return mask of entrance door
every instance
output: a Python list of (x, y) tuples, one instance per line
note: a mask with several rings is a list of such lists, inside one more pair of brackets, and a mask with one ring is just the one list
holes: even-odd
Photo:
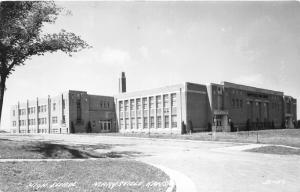
[(288, 128), (294, 128), (293, 121), (292, 122), (292, 117), (286, 117), (285, 127)]
[(214, 118), (214, 125), (215, 131), (229, 131), (227, 130), (228, 128), (228, 119), (227, 115), (215, 115)]

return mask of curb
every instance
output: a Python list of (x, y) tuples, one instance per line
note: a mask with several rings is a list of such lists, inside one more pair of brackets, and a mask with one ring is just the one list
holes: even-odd
[(170, 178), (170, 183), (168, 188), (167, 188), (166, 192), (176, 192), (176, 185), (174, 180)]
[(170, 179), (169, 186), (166, 191), (167, 192), (176, 192), (176, 184), (175, 179), (170, 175), (172, 174), (167, 173), (170, 171), (166, 171), (167, 168), (162, 167), (162, 166), (146, 162), (144, 162), (142, 163), (146, 163), (159, 169), (169, 176)]
[(169, 175), (172, 180), (174, 180), (175, 184), (175, 187), (171, 190), (178, 192), (187, 192), (185, 191), (192, 192), (197, 192), (196, 186), (195, 185), (191, 179), (182, 173), (176, 170), (171, 169), (160, 165), (150, 163), (146, 161), (142, 161), (144, 162), (154, 166), (161, 169), (162, 170)]

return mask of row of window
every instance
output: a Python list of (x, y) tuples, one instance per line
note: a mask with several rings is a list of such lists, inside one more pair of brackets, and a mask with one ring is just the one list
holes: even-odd
[(39, 114), (41, 112), (46, 112), (47, 110), (47, 106), (45, 105), (41, 105), (43, 106), (38, 106), (38, 110)]
[[(47, 105), (41, 105), (43, 106), (38, 106), (38, 110), (39, 114), (41, 112), (46, 112), (47, 110)], [(28, 110), (27, 113), (29, 114), (33, 114), (35, 113), (35, 109), (37, 108), (33, 107), (29, 107), (27, 110)], [(19, 109), (19, 115), (26, 115), (26, 111), (25, 107), (24, 109)], [(17, 115), (15, 114), (15, 110), (13, 110), (13, 116)]]
[(235, 108), (243, 108), (243, 100), (239, 99), (232, 99), (232, 107)]
[(131, 112), (125, 111), (126, 112), (121, 111), (119, 115), (120, 115), (120, 118), (123, 118), (124, 114), (126, 119), (127, 117), (128, 119), (129, 115), (132, 117), (138, 116), (136, 117), (147, 116), (153, 116), (158, 115), (156, 116), (162, 115), (162, 114), (167, 116), (168, 115), (171, 113), (173, 115), (177, 115), (177, 109), (178, 108), (174, 107), (170, 109), (169, 108), (157, 109), (144, 110), (130, 111)]
[(100, 101), (99, 106), (99, 108), (108, 108), (106, 109), (110, 108), (110, 102), (108, 101)]
[[(20, 133), (26, 134), (24, 133), (48, 133), (48, 130), (46, 129), (39, 129), (39, 131), (35, 130), (30, 130), (32, 129), (26, 130), (22, 129), (21, 128)], [(17, 130), (13, 130), (13, 133), (17, 133)]]
[(28, 114), (34, 114), (35, 112), (35, 107), (32, 107), (28, 108)]
[[(138, 128), (136, 129), (145, 128), (143, 129), (150, 128), (162, 128), (162, 116), (157, 116), (156, 119), (156, 123), (155, 125), (155, 120), (153, 116), (149, 117), (151, 118), (146, 117), (140, 118), (142, 117), (132, 118), (125, 118), (125, 121), (122, 117), (120, 120), (120, 128), (123, 129), (133, 129)], [(172, 128), (176, 128), (177, 126), (177, 117), (176, 115), (172, 115), (171, 118), (171, 126)], [(170, 127), (170, 123), (169, 116), (163, 116), (164, 118), (164, 123), (163, 128), (168, 128)], [(148, 125), (148, 121), (149, 119), (149, 123)], [(142, 123), (143, 120), (143, 125)]]
[[(111, 121), (109, 120), (100, 120), (97, 122), (100, 127), (100, 130), (107, 131), (111, 130)], [(93, 127), (96, 127), (96, 121), (93, 121), (92, 124)]]
[[(26, 126), (27, 122), (29, 126), (34, 125), (36, 125), (36, 119), (29, 119), (27, 120), (19, 120), (19, 125), (22, 126)], [(40, 118), (38, 119), (38, 123), (39, 125), (43, 124), (47, 124), (47, 118)], [(57, 117), (52, 117), (52, 123), (55, 124), (58, 122), (57, 119)], [(11, 122), (13, 123), (13, 127), (16, 127), (16, 121)]]
[[(139, 110), (143, 109), (143, 110), (156, 108), (160, 108), (164, 107), (165, 108), (170, 107), (170, 103), (172, 108), (176, 106), (176, 93), (174, 93), (169, 96), (171, 97), (170, 99), (168, 94), (163, 95), (163, 100), (161, 95), (156, 96), (146, 97), (134, 99), (119, 101), (119, 111)], [(156, 100), (156, 104), (155, 102)], [(171, 104), (170, 102), (171, 100)]]
[[(243, 100), (239, 99), (232, 99), (232, 107), (235, 108), (243, 108)], [(278, 103), (271, 103), (272, 109), (274, 109), (278, 111), (280, 111), (281, 107), (280, 109), (280, 104)], [(259, 102), (255, 102), (255, 105), (258, 106), (259, 104)], [(263, 103), (263, 107), (264, 105), (266, 108), (267, 104), (268, 103)], [(253, 101), (248, 101), (247, 103), (248, 105)]]
[[(48, 129), (46, 128), (40, 128), (42, 129), (38, 129), (38, 131), (35, 129), (28, 129), (30, 130), (25, 129), (21, 129), (20, 132), (21, 133), (25, 133), (23, 134), (28, 133), (48, 133)], [(54, 129), (50, 129), (50, 133), (62, 133), (64, 131), (66, 134), (68, 131), (68, 129), (61, 130), (63, 129), (59, 128), (52, 128)], [(17, 133), (19, 132), (15, 129), (14, 128), (13, 133)]]

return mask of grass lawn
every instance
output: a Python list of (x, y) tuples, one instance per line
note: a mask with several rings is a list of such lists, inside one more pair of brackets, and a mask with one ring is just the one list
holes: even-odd
[(245, 151), (252, 152), (264, 153), (271, 154), (288, 155), (300, 155), (300, 150), (298, 149), (289, 148), (280, 146), (266, 146), (262, 147), (252, 149), (248, 150)]
[(80, 192), (89, 191), (99, 191), (103, 192), (107, 191), (118, 192), (136, 191), (155, 192), (166, 191), (169, 183), (169, 178), (165, 173), (153, 167), (140, 162), (130, 160), (110, 159), (101, 159), (97, 160), (88, 160), (81, 162), (70, 161), (54, 162), (29, 162), (7, 163), (0, 163), (0, 191), (7, 192), (17, 192), (24, 191), (28, 192), (37, 191), (53, 192), (64, 191)]
[(93, 150), (97, 149), (108, 149), (112, 147), (111, 145), (102, 144), (98, 145), (81, 145), (71, 146), (60, 144), (46, 142), (30, 141), (17, 141), (6, 139), (0, 139), (0, 159), (60, 159), (76, 159), (99, 158), (119, 158), (131, 156), (142, 155), (141, 153), (128, 151), (124, 152), (118, 152), (98, 153)]
[[(87, 192), (98, 191), (126, 192), (128, 191), (135, 192), (146, 191), (144, 192), (161, 191), (166, 191), (169, 183), (169, 177), (162, 171), (152, 166), (143, 163), (128, 159), (122, 158), (124, 154), (110, 153), (97, 153), (93, 151), (95, 146), (70, 146), (50, 143), (46, 142), (24, 141), (13, 141), (5, 139), (0, 139), (0, 158), (3, 159), (64, 159), (87, 159), (84, 161), (56, 161), (48, 162), (44, 161), (28, 162), (4, 162), (0, 163), (0, 192), (39, 191), (44, 191), (48, 192), (57, 191)], [(110, 146), (104, 145), (102, 146), (98, 145), (97, 148), (109, 148)], [(98, 159), (93, 160), (89, 160), (90, 157)]]

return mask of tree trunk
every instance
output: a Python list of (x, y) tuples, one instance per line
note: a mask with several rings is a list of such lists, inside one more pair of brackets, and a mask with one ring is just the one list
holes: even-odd
[(1, 75), (0, 84), (0, 124), (1, 126), (1, 121), (2, 111), (3, 103), (5, 88), (6, 76)]

